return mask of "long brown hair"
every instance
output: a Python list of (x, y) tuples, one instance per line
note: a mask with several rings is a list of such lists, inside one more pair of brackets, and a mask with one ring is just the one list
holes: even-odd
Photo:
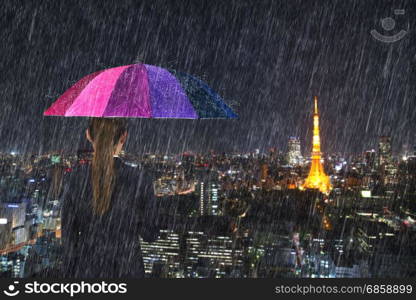
[(93, 191), (92, 206), (95, 214), (102, 215), (109, 209), (111, 198), (116, 177), (114, 170), (114, 154), (115, 148), (120, 138), (127, 131), (126, 123), (123, 119), (107, 118), (92, 118), (88, 128), (90, 136), (95, 146), (92, 162), (92, 183)]

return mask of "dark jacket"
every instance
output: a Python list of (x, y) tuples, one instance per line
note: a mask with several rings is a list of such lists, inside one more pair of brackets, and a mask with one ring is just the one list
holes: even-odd
[(62, 219), (63, 265), (63, 276), (70, 278), (144, 278), (144, 268), (139, 236), (144, 240), (150, 242), (156, 239), (158, 232), (158, 226), (157, 222), (158, 216), (153, 185), (154, 177), (152, 172), (141, 166), (133, 167), (126, 164), (120, 158), (115, 157), (116, 182), (112, 196), (109, 210), (102, 216), (98, 216), (93, 213), (92, 206), (91, 165), (81, 165), (72, 172), (64, 187), (63, 196)]

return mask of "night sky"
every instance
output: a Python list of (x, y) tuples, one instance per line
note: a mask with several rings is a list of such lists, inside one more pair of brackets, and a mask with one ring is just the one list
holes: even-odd
[[(68, 88), (83, 76), (98, 70), (141, 61), (190, 73), (206, 81), (240, 115), (238, 120), (170, 120), (132, 119), (129, 123), (130, 130), (126, 151), (137, 152), (153, 151), (175, 153), (186, 150), (250, 151), (272, 147), (285, 150), (289, 136), (300, 136), (304, 153), (310, 153), (312, 123), (311, 116), (314, 94), (319, 98), (323, 152), (352, 153), (376, 147), (378, 135), (392, 135), (395, 151), (400, 152), (404, 144), (415, 145), (416, 105), (416, 80), (415, 1), (333, 1), (213, 1), (6, 1), (2, 0), (0, 14), (0, 58), (1, 64), (0, 97), (3, 105), (0, 114), (1, 151), (12, 151), (42, 153), (53, 150), (75, 151), (87, 145), (83, 134), (87, 123), (85, 118), (42, 117), (43, 111)], [(375, 39), (369, 32), (375, 28), (382, 34), (392, 36), (402, 29), (408, 31), (400, 41), (385, 43)], [(381, 18), (392, 17), (396, 22), (395, 28), (389, 32), (381, 27)], [(405, 9), (404, 15), (394, 15), (394, 9)]]

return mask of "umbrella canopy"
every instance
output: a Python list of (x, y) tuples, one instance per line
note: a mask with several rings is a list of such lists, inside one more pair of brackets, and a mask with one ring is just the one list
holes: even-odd
[(78, 116), (93, 117), (170, 118), (194, 119), (217, 118), (234, 118), (238, 117), (224, 102), (222, 98), (205, 83), (191, 75), (150, 65), (140, 63), (101, 70), (86, 76), (71, 87), (63, 94), (44, 112), (44, 116), (58, 116), (73, 117)]

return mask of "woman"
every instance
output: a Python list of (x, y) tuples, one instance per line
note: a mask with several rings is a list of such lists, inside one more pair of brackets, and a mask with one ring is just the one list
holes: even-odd
[(91, 142), (94, 150), (92, 164), (81, 165), (72, 172), (63, 193), (62, 224), (62, 237), (64, 253), (63, 260), (63, 277), (100, 278), (139, 278), (144, 277), (144, 266), (140, 247), (139, 236), (150, 242), (156, 238), (158, 231), (156, 230), (157, 216), (153, 186), (153, 177), (150, 171), (140, 166), (136, 168), (126, 165), (118, 156), (127, 138), (127, 131), (124, 121), (119, 119), (93, 118), (86, 132), (87, 139)]

